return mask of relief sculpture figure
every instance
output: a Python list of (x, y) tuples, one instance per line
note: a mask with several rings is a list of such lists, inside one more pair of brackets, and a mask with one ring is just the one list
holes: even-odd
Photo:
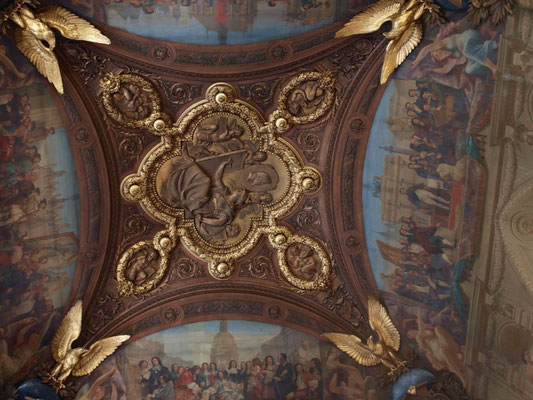
[(152, 248), (139, 250), (131, 260), (128, 265), (128, 268), (125, 275), (126, 279), (138, 285), (142, 284), (152, 277), (157, 272), (157, 267), (158, 253)]
[(163, 200), (173, 207), (183, 208), (194, 217), (196, 228), (201, 235), (209, 240), (225, 240), (240, 235), (240, 225), (233, 223), (237, 211), (251, 204), (265, 204), (272, 201), (272, 195), (268, 193), (249, 192), (244, 188), (239, 187), (231, 188), (223, 182), (223, 177), (227, 168), (232, 166), (234, 160), (231, 156), (221, 163), (217, 168), (212, 178), (208, 174), (188, 152), (187, 146), (183, 146), (181, 158), (173, 164), (172, 171), (169, 175), (162, 189)]
[(117, 93), (112, 96), (115, 104), (125, 116), (131, 119), (142, 119), (148, 117), (152, 111), (151, 102), (149, 96), (145, 93), (143, 93), (143, 89), (134, 84), (130, 84), (126, 85), (122, 85)]
[(288, 104), (290, 113), (296, 116), (308, 115), (314, 111), (322, 102), (326, 91), (320, 87), (320, 83), (317, 81), (308, 81), (301, 87), (294, 89), (291, 93)]
[(320, 270), (321, 262), (315, 250), (306, 244), (296, 243), (288, 247), (287, 252), (287, 261), (290, 269), (299, 278), (310, 281), (314, 279), (316, 275)]
[(236, 123), (236, 119), (232, 119), (228, 122), (227, 118), (223, 117), (218, 119), (217, 123), (213, 124), (204, 124), (199, 126), (198, 130), (195, 134), (193, 140), (193, 145), (190, 150), (192, 156), (196, 157), (207, 156), (215, 154), (220, 154), (242, 149), (244, 146), (240, 138), (244, 133), (244, 129)]

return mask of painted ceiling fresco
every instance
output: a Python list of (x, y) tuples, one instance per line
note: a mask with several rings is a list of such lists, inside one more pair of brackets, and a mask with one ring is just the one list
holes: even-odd
[[(387, 395), (372, 376), (368, 376), (347, 357), (329, 343), (296, 330), (275, 325), (238, 320), (201, 322), (161, 331), (145, 337), (123, 348), (110, 360), (100, 366), (78, 394), (77, 399), (92, 399), (97, 392), (109, 399), (128, 398), (144, 398), (157, 393), (157, 378), (166, 381), (163, 387), (165, 398), (209, 398), (213, 396), (228, 399), (274, 399), (277, 392), (292, 398), (330, 398), (334, 396), (349, 398), (353, 396), (369, 396), (374, 399), (388, 399)], [(293, 386), (293, 381), (298, 382), (297, 386)]]
[(309, 32), (345, 19), (366, 5), (369, 1), (358, 1), (276, 0), (205, 0), (131, 1), (103, 0), (90, 5), (83, 2), (63, 3), (81, 14), (119, 29), (142, 36), (164, 40), (203, 45), (235, 45), (280, 39)]
[[(0, 46), (0, 398), (58, 400), (53, 391), (38, 398), (37, 386), (50, 383), (53, 362), (61, 363), (54, 337), (66, 320), (73, 338), (76, 323), (68, 311), (78, 299), (83, 301), (79, 337), (73, 345), (89, 347), (102, 338), (128, 334), (128, 340), (85, 377), (67, 377), (60, 398), (91, 400), (312, 400), (451, 399), (527, 400), (533, 392), (533, 117), (533, 4), (521, 0), (511, 17), (496, 25), (491, 18), (503, 2), (495, 1), (482, 22), (470, 16), (483, 4), (440, 0), (446, 20), (436, 25), (424, 19), (424, 38), (384, 86), (379, 81), (388, 41), (380, 31), (336, 40), (334, 35), (352, 16), (375, 2), (308, 0), (52, 1), (90, 20), (112, 43), (108, 46), (57, 37), (55, 52), (66, 92), (60, 96), (14, 46), (15, 33), (8, 31)], [(342, 346), (325, 333), (357, 335)], [(376, 358), (375, 344), (385, 345), (386, 352)], [(377, 324), (376, 309), (385, 323)]]
[(80, 232), (80, 204), (76, 171), (68, 137), (52, 96), (38, 73), (8, 41), (3, 40), (0, 45), (3, 72), (0, 92), (1, 104), (1, 150), (0, 179), (1, 195), (0, 230), (1, 234), (0, 325), (2, 332), (2, 357), (0, 375), (0, 383), (4, 384), (12, 377), (20, 378), (36, 365), (39, 355), (48, 344), (61, 319), (61, 314), (71, 295), (78, 256)]

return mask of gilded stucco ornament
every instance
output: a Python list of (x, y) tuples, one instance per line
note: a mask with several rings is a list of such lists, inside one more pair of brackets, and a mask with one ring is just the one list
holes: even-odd
[(41, 74), (51, 82), (59, 93), (63, 94), (63, 86), (59, 64), (53, 51), (56, 43), (55, 35), (52, 29), (56, 29), (64, 37), (75, 40), (81, 40), (110, 45), (111, 41), (89, 22), (61, 7), (53, 5), (34, 10), (33, 6), (39, 2), (31, 0), (16, 0), (0, 12), (0, 24), (5, 33), (7, 20), (16, 24), (15, 33), (15, 42), (19, 49), (37, 69)]
[[(339, 38), (370, 33), (378, 31), (385, 22), (392, 22), (391, 29), (382, 34), (390, 41), (386, 48), (380, 81), (381, 85), (387, 83), (393, 72), (404, 62), (407, 57), (418, 45), (422, 41), (424, 22), (429, 25), (442, 24), (446, 22), (443, 12), (437, 1), (429, 0), (380, 0), (356, 15), (341, 29), (337, 33), (335, 37)], [(522, 8), (532, 8), (531, 0), (471, 0), (462, 4), (469, 4), (468, 11), (468, 16), (471, 22), (476, 26), (486, 21), (490, 21), (494, 25), (504, 22), (513, 13), (513, 9), (517, 4)]]
[(381, 0), (364, 11), (353, 17), (342, 29), (337, 32), (336, 37), (343, 37), (374, 32), (380, 29), (383, 24), (390, 21), (392, 25), (391, 30), (383, 34), (390, 41), (387, 46), (383, 64), (380, 83), (385, 84), (394, 71), (416, 47), (420, 43), (423, 33), (423, 28), (420, 18), (426, 14), (435, 22), (442, 22), (440, 7), (431, 0), (410, 0), (406, 1), (390, 0)]
[(324, 333), (322, 336), (329, 340), (336, 346), (351, 357), (359, 364), (366, 366), (373, 366), (381, 364), (385, 365), (388, 369), (389, 381), (395, 381), (397, 377), (407, 369), (407, 362), (401, 360), (398, 354), (400, 347), (400, 334), (390, 318), (384, 306), (378, 302), (375, 298), (370, 297), (368, 300), (368, 306), (369, 322), (372, 329), (377, 333), (377, 337), (369, 336), (365, 344), (358, 336), (335, 333)]
[(99, 365), (109, 356), (114, 353), (121, 344), (131, 337), (128, 335), (122, 335), (104, 338), (97, 341), (91, 345), (89, 349), (81, 347), (72, 348), (72, 344), (81, 335), (82, 321), (82, 303), (79, 299), (65, 316), (62, 321), (52, 341), (50, 348), (56, 364), (44, 380), (47, 383), (51, 384), (58, 393), (65, 388), (64, 382), (70, 375), (78, 377), (90, 374)]
[(305, 236), (293, 234), (289, 229), (278, 224), (279, 219), (289, 214), (304, 196), (320, 191), (322, 184), (321, 174), (314, 168), (305, 166), (297, 151), (280, 137), (293, 126), (313, 122), (326, 117), (335, 103), (335, 77), (330, 71), (303, 73), (294, 78), (280, 91), (277, 108), (266, 121), (256, 109), (238, 98), (234, 87), (226, 83), (217, 83), (207, 89), (205, 99), (191, 106), (174, 122), (161, 109), (161, 100), (153, 84), (143, 77), (134, 74), (106, 75), (102, 78), (103, 104), (109, 116), (118, 124), (131, 128), (144, 128), (162, 139), (144, 158), (137, 173), (127, 176), (122, 182), (121, 193), (126, 200), (140, 203), (147, 214), (166, 225), (166, 229), (156, 235), (152, 241), (144, 240), (131, 246), (120, 256), (117, 267), (118, 291), (123, 295), (142, 294), (150, 291), (160, 283), (168, 267), (170, 257), (179, 242), (196, 255), (207, 262), (210, 274), (217, 279), (229, 279), (235, 271), (235, 261), (252, 251), (262, 236), (266, 235), (275, 249), (283, 276), (297, 290), (323, 290), (329, 285), (331, 262), (326, 250), (315, 240)]

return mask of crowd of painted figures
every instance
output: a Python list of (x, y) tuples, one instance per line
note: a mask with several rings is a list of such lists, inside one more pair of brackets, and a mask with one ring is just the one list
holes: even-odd
[[(30, 116), (31, 108), (28, 95), (15, 92), (4, 96), (4, 100), (0, 106), (0, 267), (2, 271), (0, 275), (0, 385), (16, 373), (24, 372), (24, 366), (28, 367), (33, 355), (39, 348), (54, 315), (53, 305), (49, 298), (50, 291), (67, 283), (66, 275), (52, 276), (40, 268), (48, 262), (47, 251), (31, 243), (27, 238), (34, 221), (45, 221), (44, 209), (49, 205), (36, 184), (40, 172), (47, 173), (51, 179), (55, 173), (46, 167), (38, 167), (42, 159), (35, 144), (54, 134), (54, 128), (47, 128), (33, 121)], [(43, 319), (37, 320), (37, 315)]]
[(200, 366), (184, 367), (173, 363), (170, 368), (162, 365), (159, 357), (152, 357), (150, 366), (148, 361), (142, 359), (139, 363), (142, 392), (142, 399), (173, 400), (268, 400), (323, 399), (322, 369), (320, 359), (314, 358), (306, 365), (299, 363), (293, 364), (289, 362), (286, 354), (280, 353), (277, 362), (269, 355), (263, 360), (256, 358), (250, 361), (242, 361), (239, 366), (235, 360), (230, 361), (227, 368), (221, 368), (214, 362), (209, 363), (205, 362)]
[(401, 256), (394, 274), (385, 278), (394, 292), (421, 302), (436, 308), (442, 308), (450, 303), (452, 282), (453, 266), (457, 260), (455, 248), (456, 239), (455, 216), (461, 203), (460, 196), (452, 198), (451, 193), (460, 191), (465, 179), (467, 156), (472, 155), (477, 156), (474, 146), (464, 136), (464, 128), (468, 119), (467, 108), (460, 101), (462, 96), (455, 96), (442, 90), (442, 85), (417, 81), (416, 88), (409, 90), (410, 101), (405, 104), (406, 113), (415, 129), (409, 141), (408, 167), (426, 182), (406, 187), (399, 188), (400, 194), (405, 196), (415, 212), (427, 214), (431, 220), (431, 225), (421, 226), (415, 221), (414, 214), (403, 216), (399, 230), (401, 251)]
[[(51, 310), (51, 305), (44, 295), (43, 283), (50, 277), (40, 272), (40, 266), (46, 264), (48, 260), (46, 256), (40, 253), (39, 249), (28, 247), (24, 241), (29, 232), (23, 229), (23, 224), (33, 219), (41, 217), (48, 205), (47, 199), (43, 198), (40, 188), (35, 185), (39, 175), (38, 171), (41, 157), (35, 144), (54, 134), (54, 128), (47, 128), (36, 123), (30, 117), (31, 107), (28, 95), (13, 93), (0, 106), (0, 254), (0, 264), (3, 270), (0, 281), (0, 310), (2, 322), (9, 323), (13, 315), (19, 314), (17, 319)], [(34, 305), (22, 313), (15, 312), (27, 299)]]
[[(50, 257), (70, 257), (70, 249), (63, 242), (54, 240), (53, 235), (63, 226), (59, 213), (62, 201), (55, 192), (56, 178), (62, 175), (64, 171), (54, 171), (51, 165), (40, 165), (43, 161), (38, 149), (41, 142), (55, 134), (54, 128), (46, 127), (43, 123), (34, 121), (31, 116), (32, 108), (28, 94), (14, 91), (2, 95), (0, 102), (0, 268), (2, 272), (0, 276), (0, 387), (8, 381), (22, 378), (36, 362), (38, 352), (57, 313), (52, 300), (69, 282), (69, 276), (59, 268), (50, 269)], [(35, 240), (40, 235), (48, 235), (48, 241)]]

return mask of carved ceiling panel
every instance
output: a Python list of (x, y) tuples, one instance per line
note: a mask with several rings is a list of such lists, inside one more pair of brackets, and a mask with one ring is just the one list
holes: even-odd
[[(365, 147), (371, 120), (379, 101), (379, 59), (384, 48), (380, 35), (367, 35), (356, 41), (326, 42), (338, 26), (332, 26), (292, 39), (250, 45), (258, 51), (270, 53), (273, 48), (286, 48), (278, 59), (245, 60), (227, 54), (227, 48), (214, 48), (209, 54), (218, 68), (207, 67), (201, 51), (181, 61), (159, 59), (156, 49), (164, 46), (180, 54), (189, 46), (144, 39), (104, 26), (101, 31), (113, 41), (113, 47), (69, 42), (57, 52), (65, 75), (65, 108), (70, 129), (84, 148), (83, 168), (98, 158), (106, 162), (94, 162), (87, 182), (93, 193), (88, 195), (88, 235), (83, 247), (96, 262), (84, 298), (87, 303), (87, 339), (125, 331), (140, 336), (170, 326), (205, 319), (219, 319), (223, 313), (236, 318), (274, 321), (313, 333), (359, 325), (363, 320), (367, 295), (376, 291), (365, 251), (360, 194), (356, 189), (360, 183)], [(97, 244), (102, 235), (108, 245)]]
[[(307, 382), (308, 398), (325, 398), (326, 393), (348, 400), (353, 393), (370, 398), (469, 398), (462, 386), (487, 395), (489, 377), (515, 377), (509, 388), (525, 393), (530, 373), (531, 314), (504, 292), (513, 283), (520, 299), (531, 289), (530, 260), (532, 232), (530, 157), (515, 144), (530, 144), (527, 127), (528, 73), (532, 14), (524, 9), (505, 29), (492, 24), (512, 10), (507, 0), (493, 2), (499, 16), (488, 16), (487, 5), (443, 0), (396, 3), (389, 10), (395, 29), (359, 35), (371, 13), (382, 13), (378, 6), (360, 14), (342, 31), (354, 36), (344, 39), (335, 36), (351, 15), (365, 9), (368, 1), (268, 0), (75, 1), (71, 9), (91, 20), (96, 29), (63, 8), (46, 9), (8, 0), (9, 11), (2, 23), (11, 26), (0, 47), (0, 195), (0, 266), (4, 267), (0, 311), (8, 322), (0, 323), (0, 384), (15, 385), (37, 374), (35, 367), (52, 354), (57, 365), (43, 377), (68, 399), (75, 384), (87, 384), (78, 397), (86, 399), (101, 377), (118, 367), (125, 381), (139, 383), (127, 396), (146, 397), (140, 375), (147, 360), (193, 366), (208, 360), (203, 350), (189, 360), (175, 349), (182, 342), (212, 343), (210, 357), (228, 374), (242, 349), (252, 367), (240, 369), (254, 383), (254, 367), (269, 367), (268, 356), (289, 352), (290, 362), (325, 380), (313, 388)], [(77, 335), (84, 346), (105, 347), (107, 356), (126, 343), (85, 381), (66, 378), (79, 375), (85, 349), (65, 349), (51, 333)], [(252, 343), (236, 345), (228, 325), (239, 342), (247, 329), (269, 332)], [(90, 30), (99, 43), (79, 42), (78, 29)], [(104, 398), (128, 391), (107, 382)], [(38, 69), (64, 95), (39, 78)], [(33, 52), (48, 56), (46, 69)], [(283, 16), (286, 25), (265, 29)], [(413, 36), (398, 47), (399, 34)], [(77, 357), (76, 368), (67, 366), (69, 357)], [(17, 46), (37, 67), (33, 68), (17, 50)], [(520, 332), (518, 343), (508, 341), (514, 332)], [(173, 388), (185, 391), (175, 376)], [(70, 31), (59, 29), (71, 19)], [(37, 332), (40, 344), (30, 348)]]

